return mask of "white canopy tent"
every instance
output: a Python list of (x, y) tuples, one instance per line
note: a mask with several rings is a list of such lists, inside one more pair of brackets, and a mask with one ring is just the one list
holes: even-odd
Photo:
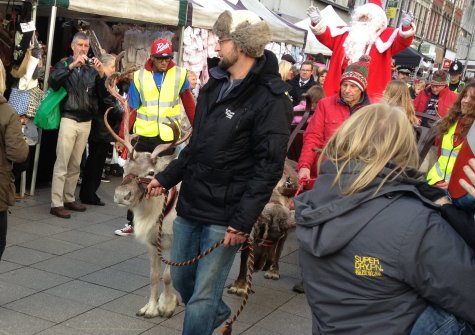
[(307, 54), (316, 54), (320, 53), (326, 56), (330, 56), (332, 53), (332, 51), (321, 43), (319, 42), (310, 28), (310, 17), (303, 20), (294, 24), (297, 26), (308, 31), (306, 43), (303, 52)]
[(241, 0), (237, 1), (215, 0), (194, 0), (191, 2), (192, 8), (192, 15), (188, 18), (189, 25), (199, 28), (211, 29), (214, 23), (221, 12), (225, 10), (246, 9), (257, 14), (269, 24), (273, 35), (272, 42), (281, 42), (299, 47), (304, 47), (307, 31), (283, 19), (269, 10), (257, 0)]

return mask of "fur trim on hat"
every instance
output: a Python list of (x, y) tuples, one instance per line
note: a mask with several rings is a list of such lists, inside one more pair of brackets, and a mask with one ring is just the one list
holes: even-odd
[(271, 41), (271, 31), (268, 25), (255, 14), (248, 11), (224, 11), (218, 18), (213, 27), (213, 32), (219, 37), (229, 37), (233, 39), (239, 49), (240, 47), (246, 55), (255, 58), (261, 57), (263, 55), (265, 46)]
[(351, 16), (353, 21), (357, 21), (360, 17), (364, 16), (368, 16), (372, 26), (377, 28), (382, 29), (387, 27), (388, 23), (387, 17), (385, 11), (379, 6), (373, 3), (369, 3), (356, 7), (352, 15)]

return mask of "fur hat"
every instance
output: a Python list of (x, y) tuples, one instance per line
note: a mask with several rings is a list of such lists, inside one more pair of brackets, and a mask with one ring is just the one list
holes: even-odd
[(432, 79), (430, 83), (431, 85), (438, 86), (447, 85), (447, 72), (444, 70), (438, 70), (433, 73)]
[(255, 58), (261, 57), (263, 54), (265, 46), (271, 41), (271, 32), (269, 26), (254, 13), (247, 10), (236, 10), (231, 12), (226, 10), (227, 11), (222, 12), (213, 26), (213, 32), (220, 38), (232, 38), (238, 48), (241, 48), (246, 55)]
[(454, 60), (451, 64), (448, 73), (450, 74), (448, 75), (452, 75), (461, 74), (463, 71), (463, 66), (461, 62), (457, 60)]
[(343, 75), (342, 73), (340, 84), (345, 81), (349, 81), (357, 85), (363, 93), (366, 89), (367, 85), (368, 70), (370, 58), (367, 55), (360, 57), (359, 61), (351, 64), (345, 69)]

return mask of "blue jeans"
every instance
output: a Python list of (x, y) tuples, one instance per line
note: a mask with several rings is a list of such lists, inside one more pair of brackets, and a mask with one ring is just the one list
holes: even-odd
[(468, 323), (455, 317), (454, 315), (448, 313), (442, 309), (432, 306), (428, 306), (419, 317), (416, 321), (409, 335), (470, 335), (475, 334)]
[[(226, 305), (222, 299), (225, 283), (233, 262), (234, 258), (240, 246), (226, 247), (221, 246), (196, 263), (189, 266), (171, 268), (172, 279), (174, 288), (180, 293), (182, 300), (186, 306), (182, 335), (203, 335), (212, 334), (213, 330), (228, 318), (231, 312), (230, 308)], [(201, 222), (177, 217), (173, 225), (173, 243), (171, 251), (171, 260), (179, 262), (191, 259), (207, 249), (217, 242), (223, 239), (227, 228), (223, 226), (205, 224)]]

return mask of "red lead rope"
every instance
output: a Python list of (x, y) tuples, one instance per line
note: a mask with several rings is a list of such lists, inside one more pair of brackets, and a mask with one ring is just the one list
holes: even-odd
[[(294, 197), (298, 196), (302, 191), (305, 185), (312, 181), (314, 181), (317, 179), (315, 178), (300, 178), (298, 182), (298, 187), (295, 193)], [(289, 203), (289, 209), (291, 209), (292, 208), (294, 204), (293, 199), (291, 199), (291, 200)]]

